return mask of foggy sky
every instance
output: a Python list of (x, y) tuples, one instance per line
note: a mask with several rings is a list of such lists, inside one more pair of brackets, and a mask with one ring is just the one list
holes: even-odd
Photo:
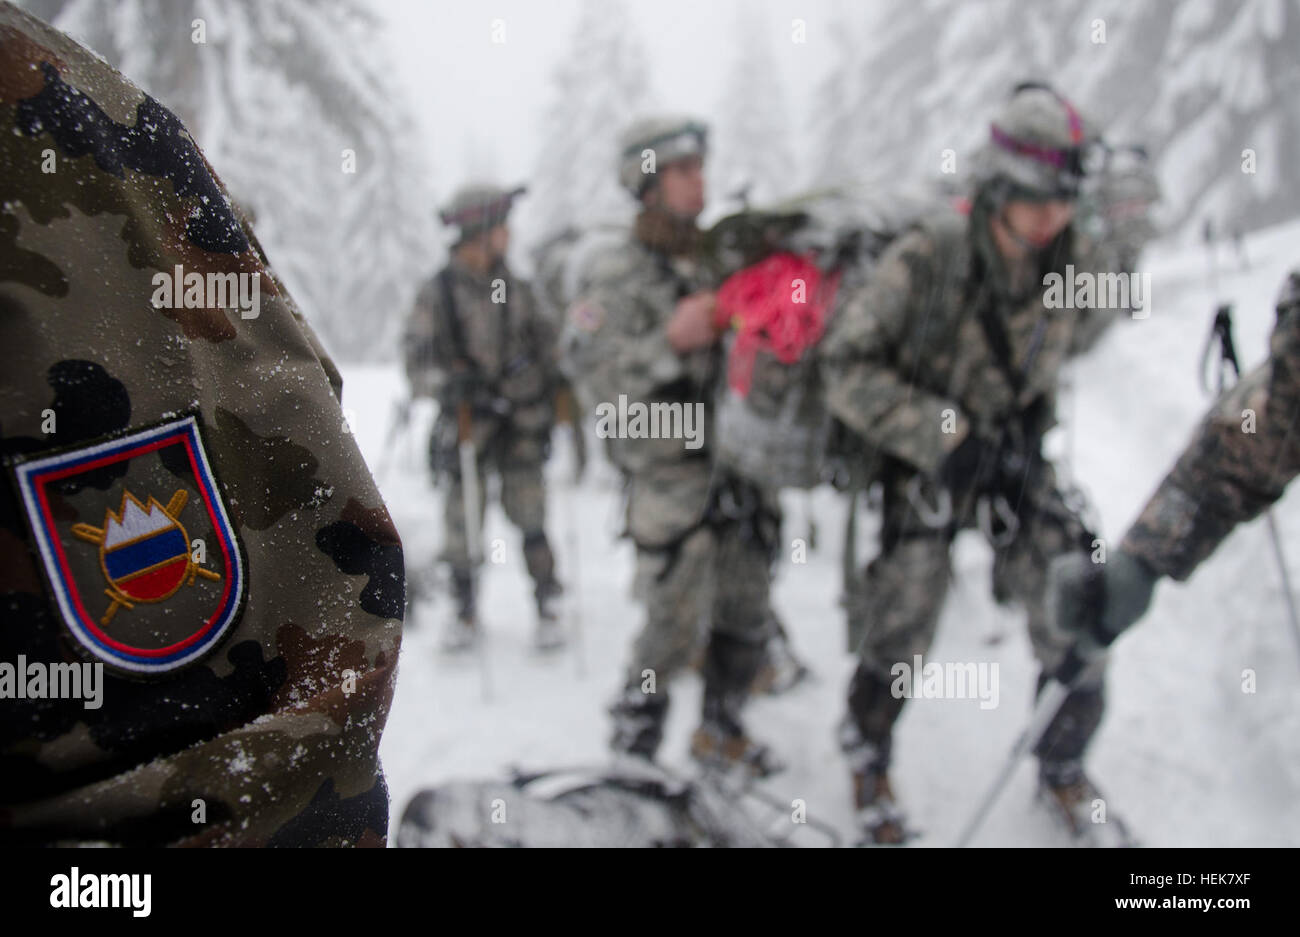
[[(389, 20), (396, 68), (410, 99), (434, 173), (433, 187), (440, 200), (468, 177), (526, 182), (536, 162), (540, 129), (552, 91), (550, 78), (561, 56), (569, 54), (579, 3), (572, 0), (372, 0), (379, 12)], [(651, 97), (659, 110), (691, 113), (715, 119), (725, 77), (737, 51), (733, 38), (739, 8), (771, 25), (773, 49), (781, 66), (796, 157), (803, 161), (805, 117), (813, 88), (823, 72), (828, 52), (825, 16), (836, 7), (832, 0), (630, 0), (629, 9), (643, 39), (649, 61)], [(806, 43), (791, 42), (791, 21), (797, 17), (807, 22)], [(491, 23), (498, 18), (505, 22), (505, 43), (491, 42)]]

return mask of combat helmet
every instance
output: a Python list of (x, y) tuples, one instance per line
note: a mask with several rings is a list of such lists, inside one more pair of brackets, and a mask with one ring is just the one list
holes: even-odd
[(1047, 85), (1036, 82), (1025, 82), (1018, 85), (991, 124), (989, 140), (976, 157), (975, 179), (978, 187), (997, 187), (1001, 196), (1039, 200), (1058, 199), (1072, 201), (1078, 197), (1083, 178), (1091, 169), (1099, 143), (1095, 131), (1070, 101)]
[(457, 190), (451, 199), (438, 213), (443, 225), (459, 227), (460, 240), (466, 240), (505, 222), (515, 199), (526, 192), (526, 186), (518, 186), (509, 190), (492, 184), (475, 183), (464, 186)]
[(687, 116), (658, 116), (640, 119), (628, 127), (619, 138), (618, 178), (623, 187), (639, 199), (655, 182), (655, 173), (643, 171), (647, 150), (653, 151), (655, 170), (683, 158), (697, 155), (703, 158), (707, 153), (708, 128), (703, 122)]

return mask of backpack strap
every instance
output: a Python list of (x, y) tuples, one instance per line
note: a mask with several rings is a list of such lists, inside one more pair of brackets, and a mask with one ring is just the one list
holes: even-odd
[(445, 333), (449, 339), (454, 356), (465, 363), (471, 371), (478, 372), (478, 365), (468, 354), (463, 328), (457, 313), (450, 267), (445, 267), (436, 275), (442, 299), (443, 323)]

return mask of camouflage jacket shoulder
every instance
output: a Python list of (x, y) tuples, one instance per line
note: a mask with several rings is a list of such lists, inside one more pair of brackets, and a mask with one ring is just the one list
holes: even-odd
[(1238, 524), (1255, 518), (1277, 500), (1300, 469), (1300, 267), (1289, 274), (1278, 301), (1268, 360), (1249, 371), (1215, 403), (1170, 471), (1125, 536), (1121, 547), (1145, 561), (1155, 572), (1179, 580), (1187, 579)]
[(196, 145), (174, 115), (83, 47), (8, 4), (0, 4), (0, 446), (6, 478), (0, 490), (0, 837), (26, 843), (101, 841), (120, 844), (383, 845), (388, 800), (376, 753), (393, 691), (404, 601), (401, 543), (339, 407), (338, 378)]
[[(992, 436), (1007, 420), (1031, 413), (1042, 415), (1045, 424), (1032, 428), (1041, 433), (1048, 426), (1061, 366), (1072, 351), (1077, 316), (1071, 310), (1046, 310), (1042, 288), (1031, 286), (1016, 299), (1009, 296), (996, 272), (976, 279), (977, 255), (986, 270), (1000, 270), (987, 234), (976, 229), (976, 220), (947, 209), (927, 217), (892, 243), (863, 287), (841, 297), (827, 335), (820, 348), (827, 402), (835, 414), (881, 453), (931, 474), (970, 431)], [(990, 346), (976, 309), (979, 303), (991, 303), (1002, 322), (1023, 387), (1018, 395)]]
[[(618, 243), (605, 245), (588, 261), (585, 290), (568, 311), (561, 345), (565, 371), (578, 389), (586, 408), (620, 407), (621, 402), (643, 406), (655, 403), (702, 405), (710, 420), (719, 361), (716, 347), (679, 355), (668, 342), (666, 327), (680, 298), (713, 285), (712, 276), (698, 263), (664, 256), (630, 237)], [(615, 463), (632, 472), (655, 463), (673, 463), (702, 456), (703, 450), (685, 450), (680, 439), (633, 439), (609, 437), (609, 453)]]

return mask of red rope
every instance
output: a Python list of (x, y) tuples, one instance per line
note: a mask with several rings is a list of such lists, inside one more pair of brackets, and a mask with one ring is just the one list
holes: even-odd
[(717, 325), (721, 330), (732, 326), (737, 331), (728, 362), (728, 384), (744, 397), (750, 390), (756, 356), (759, 351), (769, 352), (786, 365), (796, 363), (806, 350), (819, 342), (825, 329), (826, 313), (834, 298), (839, 279), (838, 272), (828, 277), (807, 257), (786, 252), (773, 255), (730, 276), (718, 290), (716, 307)]

